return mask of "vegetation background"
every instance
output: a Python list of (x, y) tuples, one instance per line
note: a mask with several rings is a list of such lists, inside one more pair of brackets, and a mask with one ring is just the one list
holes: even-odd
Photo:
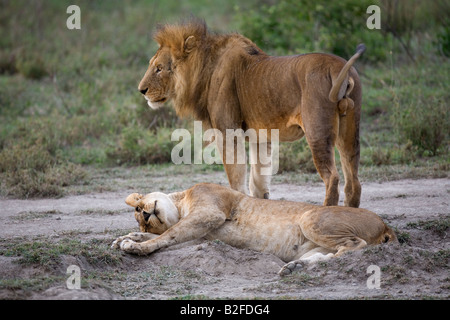
[[(443, 0), (428, 1), (422, 0), (361, 0), (320, 1), (304, 0), (264, 1), (213, 0), (165, 1), (141, 0), (75, 1), (81, 9), (81, 30), (66, 29), (67, 9), (74, 1), (62, 0), (0, 0), (0, 195), (23, 198), (61, 196), (68, 192), (88, 192), (99, 172), (111, 174), (114, 168), (146, 166), (148, 170), (172, 173), (170, 155), (173, 145), (170, 137), (174, 128), (193, 128), (192, 119), (179, 120), (170, 106), (157, 111), (151, 110), (136, 88), (157, 46), (150, 37), (157, 23), (176, 22), (192, 15), (205, 19), (211, 30), (221, 32), (240, 32), (254, 41), (266, 52), (277, 55), (298, 54), (315, 51), (330, 52), (349, 59), (358, 43), (364, 42), (368, 49), (357, 66), (363, 82), (363, 108), (361, 128), (361, 174), (364, 179), (392, 179), (400, 177), (426, 177), (447, 176), (449, 169), (449, 111), (450, 2)], [(303, 141), (281, 144), (280, 172), (315, 173), (308, 145)], [(381, 30), (370, 30), (366, 27), (367, 7), (376, 3), (381, 9)], [(222, 170), (221, 166), (198, 165), (195, 170)]]

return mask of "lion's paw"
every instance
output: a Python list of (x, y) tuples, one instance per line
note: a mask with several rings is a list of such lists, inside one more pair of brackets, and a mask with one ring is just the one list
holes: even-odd
[(281, 276), (285, 276), (290, 274), (295, 271), (301, 270), (303, 268), (303, 264), (298, 260), (294, 261), (292, 261), (286, 264), (282, 267), (278, 273)]

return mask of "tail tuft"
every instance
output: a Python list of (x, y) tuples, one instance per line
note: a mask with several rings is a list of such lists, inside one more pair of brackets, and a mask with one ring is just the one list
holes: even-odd
[(366, 47), (364, 43), (362, 43), (358, 45), (356, 49), (356, 53), (360, 55), (361, 55), (365, 52), (366, 48)]

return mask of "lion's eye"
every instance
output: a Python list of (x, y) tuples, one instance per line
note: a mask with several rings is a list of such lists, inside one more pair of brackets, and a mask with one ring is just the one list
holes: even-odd
[(162, 71), (162, 67), (161, 66), (157, 66), (156, 71), (156, 73), (160, 73)]

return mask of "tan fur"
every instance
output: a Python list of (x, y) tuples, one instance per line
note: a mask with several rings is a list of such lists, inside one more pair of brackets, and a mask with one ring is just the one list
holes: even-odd
[(142, 255), (150, 254), (158, 249), (204, 237), (208, 239), (218, 239), (230, 245), (240, 248), (245, 248), (272, 254), (287, 262), (292, 260), (280, 271), (283, 275), (292, 271), (292, 266), (307, 261), (314, 261), (340, 255), (346, 251), (359, 249), (367, 245), (373, 245), (396, 240), (395, 234), (375, 213), (363, 209), (333, 206), (318, 206), (300, 202), (268, 200), (250, 197), (234, 190), (214, 184), (204, 183), (193, 186), (188, 190), (167, 195), (160, 193), (151, 193), (145, 196), (133, 194), (128, 197), (126, 203), (136, 208), (135, 217), (140, 227), (141, 233), (131, 233), (115, 240), (112, 247), (121, 249), (127, 252)]
[[(335, 167), (334, 146), (339, 149), (345, 180), (345, 206), (359, 207), (361, 188), (358, 178), (358, 169), (360, 153), (359, 136), (359, 126), (361, 107), (361, 85), (357, 72), (351, 65), (364, 52), (365, 46), (359, 46), (355, 55), (347, 62), (342, 58), (329, 54), (316, 53), (283, 57), (268, 56), (250, 40), (237, 33), (221, 35), (209, 33), (204, 22), (192, 21), (181, 25), (165, 25), (159, 28), (154, 37), (160, 46), (155, 55), (150, 61), (148, 69), (138, 87), (152, 108), (158, 108), (171, 98), (178, 116), (192, 116), (197, 120), (203, 121), (204, 129), (211, 127), (222, 131), (224, 147), (226, 139), (226, 129), (270, 129), (278, 129), (280, 141), (293, 141), (305, 136), (311, 149), (315, 165), (326, 186), (324, 205), (337, 205), (339, 200), (339, 176)], [(246, 193), (246, 164), (227, 164), (225, 151), (222, 156), (225, 169), (231, 188)], [(259, 176), (260, 169), (251, 170), (250, 187), (251, 195), (262, 197), (269, 195), (270, 178)], [(266, 148), (272, 147), (270, 141)]]

